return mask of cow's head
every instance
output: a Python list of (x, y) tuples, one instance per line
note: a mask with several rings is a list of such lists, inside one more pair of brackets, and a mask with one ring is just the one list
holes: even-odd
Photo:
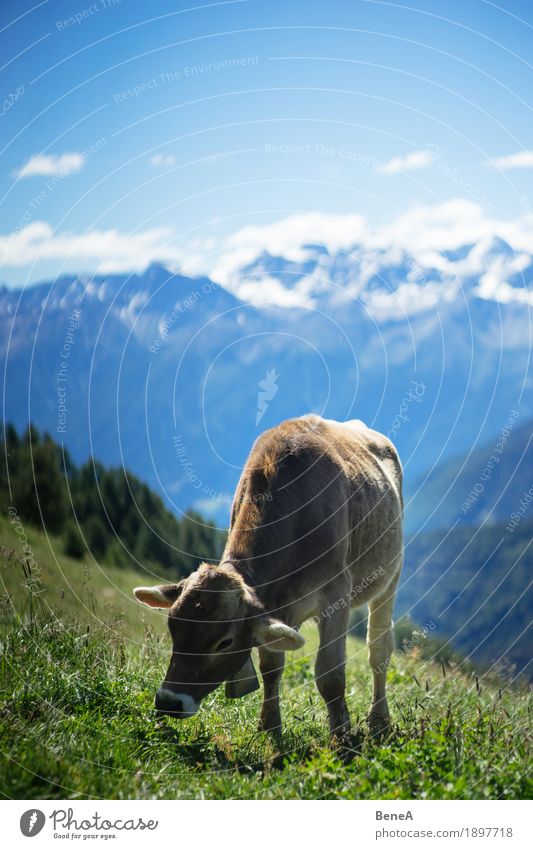
[(266, 614), (254, 594), (235, 570), (202, 564), (197, 571), (177, 584), (135, 588), (134, 594), (138, 601), (151, 607), (169, 609), (168, 625), (173, 644), (170, 664), (164, 680), (156, 695), (155, 704), (158, 710), (178, 718), (188, 718), (196, 713), (203, 698), (222, 683), (226, 681), (226, 693), (233, 698), (255, 690), (258, 684), (250, 654), (253, 646), (267, 645), (273, 651), (295, 650), (303, 645), (304, 640), (299, 633), (279, 620)]

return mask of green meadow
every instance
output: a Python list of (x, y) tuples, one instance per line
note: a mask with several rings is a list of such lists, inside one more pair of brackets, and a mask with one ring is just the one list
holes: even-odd
[(0, 613), (1, 664), (0, 673), (2, 792), (4, 798), (319, 799), (517, 799), (531, 797), (529, 768), (531, 747), (530, 698), (525, 685), (463, 671), (459, 665), (428, 660), (414, 640), (412, 651), (394, 653), (389, 678), (389, 697), (394, 726), (387, 740), (379, 742), (370, 737), (364, 721), (370, 698), (371, 678), (363, 641), (348, 637), (348, 700), (355, 728), (351, 748), (333, 752), (328, 745), (326, 711), (313, 682), (313, 657), (316, 646), (315, 627), (306, 625), (307, 642), (303, 650), (288, 657), (282, 700), (284, 730), (277, 740), (257, 730), (261, 691), (236, 701), (227, 701), (221, 688), (205, 700), (197, 716), (184, 722), (156, 718), (152, 700), (168, 664), (170, 648), (163, 614), (142, 609), (131, 597), (132, 586), (147, 582), (147, 575), (131, 569), (99, 565), (86, 555), (84, 560), (66, 558), (61, 542), (28, 527), (26, 531), (34, 560), (31, 566), (9, 521), (0, 520), (2, 598)]

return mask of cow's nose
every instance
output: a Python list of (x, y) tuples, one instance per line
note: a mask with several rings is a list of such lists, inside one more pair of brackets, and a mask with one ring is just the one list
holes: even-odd
[(198, 705), (194, 699), (187, 694), (175, 693), (163, 687), (156, 692), (155, 705), (156, 709), (161, 712), (179, 718), (187, 718), (194, 715), (198, 709)]
[(183, 708), (182, 700), (170, 691), (161, 688), (156, 692), (155, 702), (155, 706), (157, 710), (165, 712), (169, 711), (176, 712), (181, 712)]

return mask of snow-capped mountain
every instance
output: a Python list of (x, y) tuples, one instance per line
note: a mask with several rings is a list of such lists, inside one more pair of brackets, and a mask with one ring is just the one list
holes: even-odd
[(339, 306), (357, 299), (377, 321), (399, 320), (430, 309), (439, 304), (448, 303), (466, 294), (486, 300), (504, 303), (512, 302), (533, 304), (533, 255), (523, 251), (516, 253), (503, 239), (489, 235), (475, 244), (466, 245), (455, 251), (430, 252), (423, 260), (396, 245), (377, 247), (356, 244), (346, 250), (330, 253), (325, 246), (303, 244), (299, 260), (287, 259), (261, 251), (256, 258), (222, 279), (223, 284), (246, 294), (253, 302), (268, 303), (269, 294), (264, 287), (275, 287), (271, 301), (290, 306), (318, 307), (322, 305)]
[[(177, 511), (193, 506), (224, 517), (244, 459), (258, 433), (286, 417), (312, 411), (337, 419), (363, 418), (396, 440), (409, 478), (499, 432), (513, 408), (525, 419), (533, 415), (530, 358), (533, 253), (512, 248), (504, 239), (490, 235), (447, 249), (424, 246), (419, 250), (361, 239), (340, 247), (305, 241), (284, 255), (269, 246), (239, 254), (241, 262), (218, 263), (210, 277), (190, 278), (153, 263), (143, 274), (65, 277), (22, 290), (0, 289), (1, 348), (5, 377), (4, 418), (21, 427), (30, 419), (66, 444), (78, 461), (92, 453), (108, 463), (123, 463), (163, 492)], [(272, 397), (258, 418), (259, 395), (266, 379)]]

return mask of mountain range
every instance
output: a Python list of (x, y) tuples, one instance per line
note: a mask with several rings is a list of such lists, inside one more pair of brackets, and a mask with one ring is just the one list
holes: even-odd
[(514, 514), (518, 513), (533, 500), (533, 424), (531, 420), (521, 422), (517, 411), (512, 411), (507, 420), (491, 440), (468, 452), (451, 457), (414, 480), (406, 482), (406, 525), (408, 533), (460, 526), (489, 526), (497, 524), (512, 524)]
[(531, 578), (533, 562), (533, 518), (526, 515), (512, 525), (499, 523), (476, 527), (460, 525), (432, 530), (406, 540), (405, 566), (396, 604), (396, 615), (406, 614), (421, 627), (421, 632), (445, 639), (464, 656), (485, 668), (506, 672), (512, 680), (522, 676), (532, 679), (533, 593)]
[(69, 276), (21, 290), (0, 288), (0, 354), (4, 371), (4, 418), (23, 428), (29, 419), (65, 443), (77, 462), (92, 453), (110, 465), (122, 463), (164, 494), (169, 506), (178, 513), (192, 506), (226, 522), (229, 501), (249, 449), (260, 431), (288, 417), (312, 411), (337, 419), (361, 418), (392, 437), (401, 452), (407, 485), (496, 435), (516, 410), (522, 422), (533, 416), (530, 362), (530, 302), (533, 279), (533, 256), (514, 252), (503, 240), (493, 237), (450, 251), (434, 252), (423, 259), (393, 246), (371, 247), (356, 244), (344, 251), (306, 242), (285, 258), (263, 251), (223, 276), (224, 286), (208, 277), (190, 278), (155, 263), (140, 274)]

